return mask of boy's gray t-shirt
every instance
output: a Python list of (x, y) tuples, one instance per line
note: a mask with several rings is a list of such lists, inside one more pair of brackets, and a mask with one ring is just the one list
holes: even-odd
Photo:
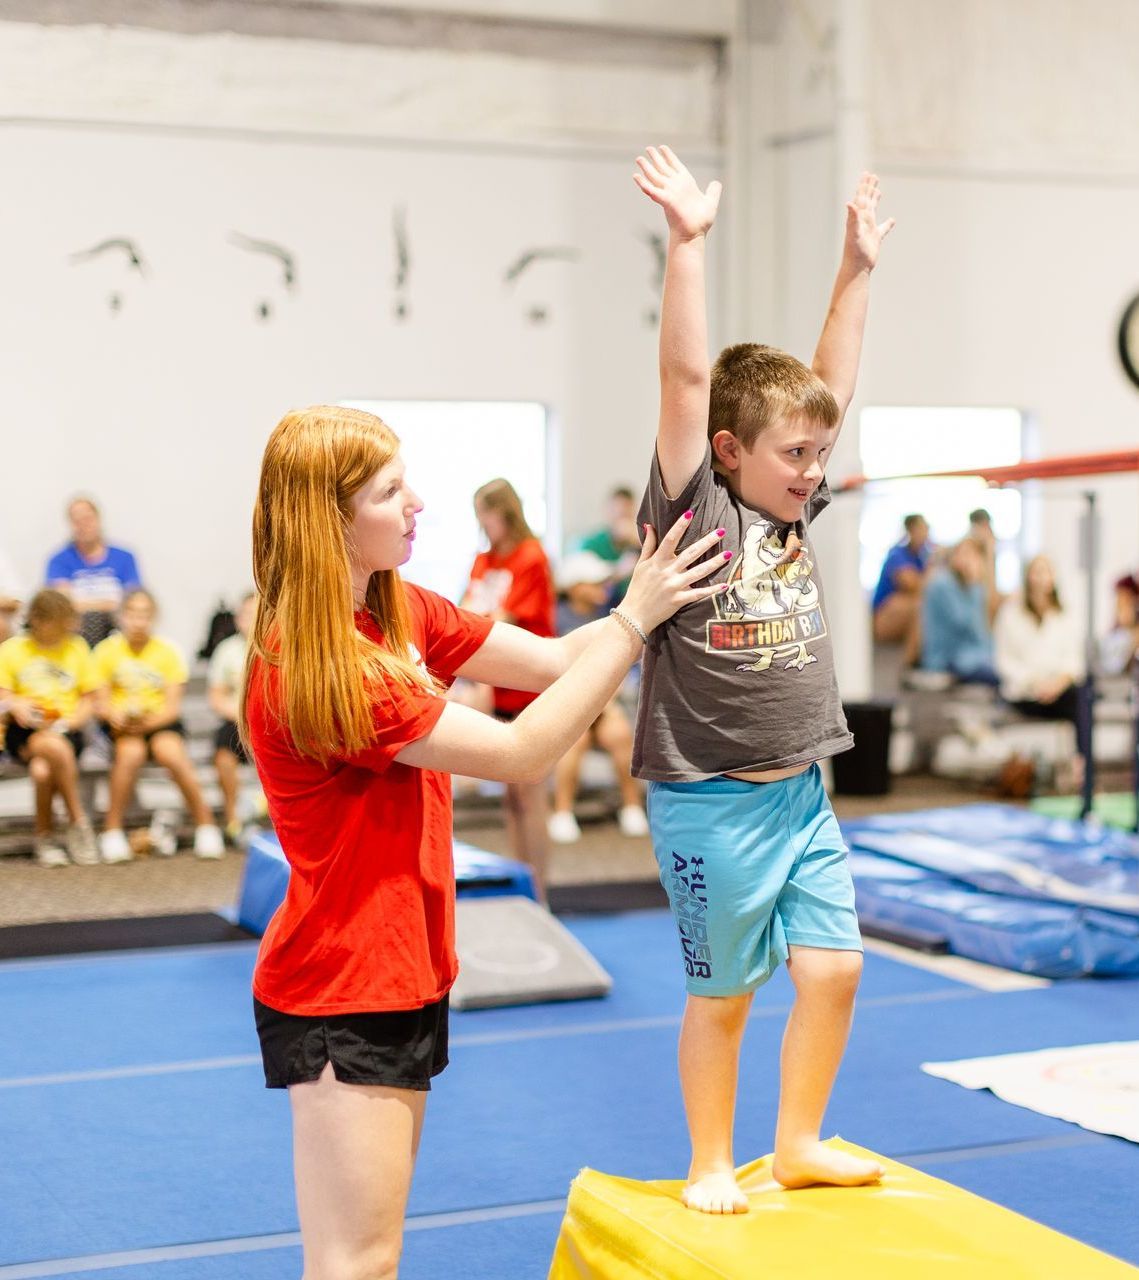
[[(724, 526), (723, 550), (733, 552), (732, 559), (706, 582), (729, 581), (729, 590), (685, 607), (652, 633), (645, 653), (638, 708), (632, 772), (641, 779), (666, 782), (698, 781), (729, 772), (781, 769), (841, 753), (853, 745), (840, 702), (820, 577), (807, 534), (809, 523), (831, 500), (825, 483), (811, 496), (801, 520), (790, 525), (742, 502), (713, 468), (710, 444), (702, 463), (675, 499), (665, 494), (656, 453), (637, 521), (652, 524), (660, 537), (690, 508), (693, 512), (691, 539)], [(798, 558), (777, 568), (789, 531), (803, 542)]]

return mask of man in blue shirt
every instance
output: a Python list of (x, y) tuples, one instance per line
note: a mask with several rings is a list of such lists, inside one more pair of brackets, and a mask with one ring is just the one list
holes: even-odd
[(881, 644), (903, 644), (905, 661), (911, 665), (916, 661), (920, 650), (919, 627), (922, 595), (926, 568), (933, 548), (929, 538), (929, 525), (921, 514), (906, 515), (904, 522), (906, 538), (893, 547), (886, 556), (872, 600), (874, 641)]
[(80, 616), (80, 633), (92, 647), (114, 630), (116, 613), (126, 592), (142, 584), (134, 554), (124, 549), (107, 545), (104, 540), (99, 510), (93, 501), (85, 497), (76, 497), (69, 505), (67, 512), (72, 531), (72, 541), (49, 560), (45, 574), (46, 585), (62, 591), (71, 598)]

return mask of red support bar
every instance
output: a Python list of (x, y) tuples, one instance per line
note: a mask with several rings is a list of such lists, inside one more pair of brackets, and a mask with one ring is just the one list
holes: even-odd
[(1139, 449), (1104, 453), (1066, 456), (1035, 460), (1012, 465), (991, 468), (965, 469), (875, 477), (860, 475), (846, 477), (838, 487), (840, 491), (856, 489), (877, 481), (950, 477), (977, 477), (997, 485), (1037, 479), (1043, 480), (1139, 471)]

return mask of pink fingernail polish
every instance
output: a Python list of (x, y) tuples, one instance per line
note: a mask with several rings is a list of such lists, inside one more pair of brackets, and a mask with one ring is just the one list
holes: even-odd
[(725, 536), (726, 532), (726, 528), (720, 528), (716, 530), (716, 534), (719, 538)]
[(693, 517), (694, 512), (691, 509), (683, 513), (683, 518), (690, 521)]
[(733, 552), (727, 551), (723, 553), (724, 560), (729, 560), (733, 557)]

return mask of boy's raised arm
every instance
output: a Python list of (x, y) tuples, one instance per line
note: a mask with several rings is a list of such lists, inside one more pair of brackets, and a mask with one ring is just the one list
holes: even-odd
[(893, 218), (878, 224), (877, 214), (880, 192), (876, 175), (863, 172), (853, 199), (846, 204), (846, 223), (843, 253), (824, 326), (812, 362), (812, 369), (826, 383), (838, 403), (841, 421), (853, 397), (856, 383), (869, 298), (870, 273), (877, 264), (881, 243), (896, 224)]
[(647, 156), (639, 156), (634, 181), (647, 196), (663, 208), (669, 229), (659, 347), (661, 396), (657, 451), (665, 491), (671, 496), (677, 495), (702, 462), (707, 439), (710, 367), (708, 355), (705, 290), (705, 235), (714, 222), (722, 185), (714, 180), (704, 192), (668, 147), (647, 148)]

